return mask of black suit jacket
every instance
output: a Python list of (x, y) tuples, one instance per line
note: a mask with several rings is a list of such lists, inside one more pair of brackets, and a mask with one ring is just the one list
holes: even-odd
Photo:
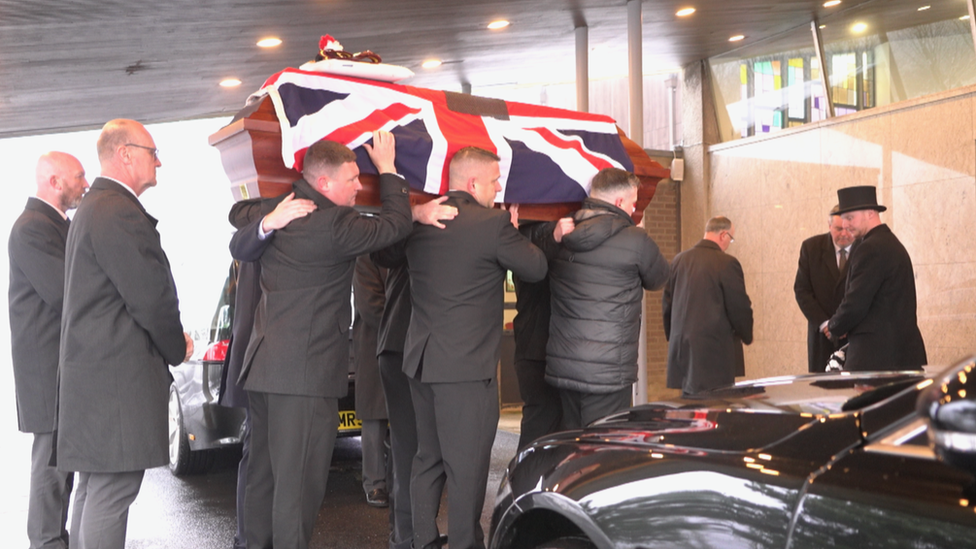
[(680, 388), (689, 394), (734, 384), (734, 376), (744, 374), (742, 343), (750, 344), (753, 337), (753, 319), (751, 303), (745, 289), (742, 267), (736, 258), (723, 252), (715, 242), (703, 239), (692, 248), (678, 254), (672, 262), (670, 276), (662, 297), (664, 329), (669, 342), (667, 373), (667, 388)]
[(263, 240), (258, 239), (258, 225), (274, 208), (283, 197), (263, 200), (259, 199), (242, 201), (233, 205), (228, 220), (238, 231), (230, 248), (233, 258), (239, 262), (235, 292), (234, 315), (232, 323), (231, 336), (222, 373), (219, 401), (221, 405), (232, 407), (248, 407), (247, 395), (242, 385), (238, 383), (243, 365), (245, 353), (253, 327), (255, 310), (261, 297), (260, 282), (260, 265), (257, 260), (271, 242), (270, 238)]
[(819, 327), (833, 315), (843, 298), (844, 292), (844, 274), (838, 270), (835, 248), (830, 233), (809, 237), (802, 243), (794, 287), (795, 298), (801, 310), (808, 321), (808, 372), (823, 372), (831, 354), (836, 350), (837, 346), (820, 331)]
[(845, 370), (857, 371), (919, 369), (928, 362), (923, 340), (917, 324), (917, 307), (915, 281), (912, 263), (907, 251), (887, 225), (883, 224), (873, 229), (854, 245), (849, 262), (844, 298), (828, 325), (831, 335), (838, 336), (846, 334), (849, 342), (846, 357)]
[(54, 430), (61, 318), (64, 290), (64, 254), (69, 223), (55, 208), (34, 197), (28, 199), (25, 209), (13, 225), (8, 242), (9, 264), (10, 269), (8, 298), (12, 356), (19, 428), (22, 432), (42, 433)]
[(548, 270), (544, 254), (514, 228), (506, 211), (480, 206), (468, 192), (450, 190), (446, 204), (459, 208), (457, 218), (444, 222), (446, 229), (417, 224), (405, 243), (392, 252), (394, 258), (405, 253), (410, 273), (412, 301), (412, 314), (405, 347), (404, 373), (423, 382), (462, 382), (494, 379), (499, 358), (499, 343), (503, 326), (503, 285), (507, 269), (530, 282), (542, 280)]
[(385, 247), (405, 237), (411, 229), (411, 215), (406, 182), (401, 177), (383, 173), (380, 177), (382, 208), (379, 216), (362, 216), (352, 207), (337, 206), (302, 179), (294, 184), (295, 197), (311, 199), (319, 209), (277, 231), (270, 245), (260, 258), (262, 296), (255, 314), (254, 326), (245, 356), (242, 374), (247, 391), (322, 397), (343, 397), (348, 391), (349, 334), (351, 319), (350, 293), (355, 259), (360, 255)]
[(96, 177), (73, 218), (66, 243), (65, 295), (61, 331), (57, 457), (59, 470), (90, 472), (119, 472), (143, 470), (168, 463), (168, 401), (171, 378), (167, 366), (182, 363), (186, 348), (175, 285), (166, 255), (161, 247), (155, 219), (148, 215), (134, 194), (115, 181)]
[(353, 293), (355, 309), (355, 318), (352, 337), (353, 341), (356, 373), (355, 394), (356, 415), (358, 419), (367, 420), (387, 419), (387, 408), (378, 363), (378, 332), (385, 305), (385, 282), (387, 270), (376, 265), (366, 254), (357, 258), (353, 280)]

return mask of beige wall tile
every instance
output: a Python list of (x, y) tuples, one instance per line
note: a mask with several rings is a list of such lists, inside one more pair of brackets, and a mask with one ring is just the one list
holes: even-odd
[[(897, 186), (946, 179), (945, 171), (955, 172), (959, 175), (976, 176), (976, 153), (974, 149), (973, 100), (972, 95), (893, 112), (885, 116), (891, 119), (890, 153), (892, 157), (892, 185)], [(917, 162), (899, 162), (895, 165), (895, 158), (911, 158)]]
[(882, 214), (882, 220), (887, 222), (909, 252), (915, 265), (966, 262), (976, 262), (976, 222), (974, 216), (976, 209), (976, 178), (966, 176), (956, 179), (893, 188), (889, 211)]
[(805, 319), (796, 303), (793, 288), (795, 271), (787, 272), (772, 272), (762, 273), (762, 293), (756, 295), (756, 308), (760, 303), (762, 308), (763, 328), (764, 339), (768, 341), (801, 343), (805, 345), (807, 324)]

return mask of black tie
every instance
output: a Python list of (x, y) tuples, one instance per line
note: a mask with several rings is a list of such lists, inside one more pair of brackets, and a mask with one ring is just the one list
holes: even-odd
[(838, 267), (840, 272), (843, 272), (846, 266), (847, 262), (847, 253), (846, 249), (842, 248), (839, 252), (839, 263)]

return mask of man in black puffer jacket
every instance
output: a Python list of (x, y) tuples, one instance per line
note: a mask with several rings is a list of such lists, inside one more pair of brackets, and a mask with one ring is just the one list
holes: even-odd
[(579, 428), (603, 416), (630, 407), (631, 386), (637, 379), (637, 358), (643, 291), (660, 289), (669, 277), (669, 266), (655, 242), (630, 217), (635, 207), (639, 182), (635, 175), (620, 169), (608, 168), (599, 172), (592, 181), (590, 195), (573, 217), (560, 220), (553, 231), (553, 239), (561, 243), (550, 256), (551, 315), (547, 357), (546, 380), (559, 389), (563, 408), (563, 429)]

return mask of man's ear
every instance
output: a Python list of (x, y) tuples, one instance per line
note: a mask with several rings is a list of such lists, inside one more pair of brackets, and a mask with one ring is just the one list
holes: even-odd
[(476, 190), (475, 188), (477, 179), (473, 177), (468, 179), (466, 187), (467, 192), (473, 196), (477, 195), (476, 194)]
[(316, 180), (315, 185), (317, 189), (320, 193), (325, 194), (328, 192), (331, 186), (331, 181), (326, 175), (320, 175)]

